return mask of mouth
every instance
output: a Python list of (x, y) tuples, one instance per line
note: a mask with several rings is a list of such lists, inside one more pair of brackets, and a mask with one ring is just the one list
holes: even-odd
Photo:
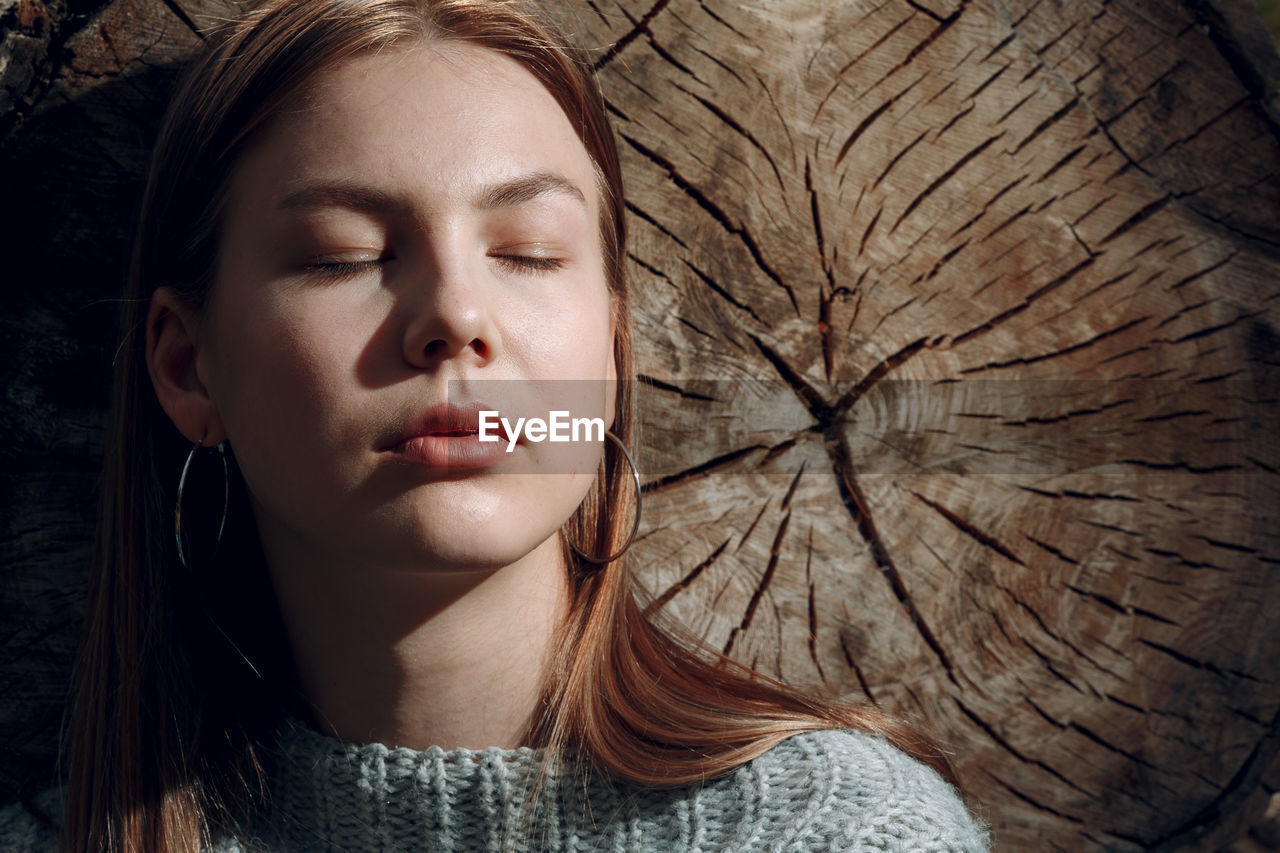
[[(475, 437), (480, 434), (480, 413), (484, 411), (494, 411), (495, 407), (481, 401), (464, 403), (438, 403), (432, 405), (415, 417), (410, 418), (380, 449), (394, 451), (419, 438), (428, 437), (449, 439)], [(506, 441), (506, 433), (498, 422), (496, 432), (502, 440)], [(490, 435), (495, 434), (494, 430), (490, 428)]]
[(405, 423), (382, 444), (381, 450), (403, 461), (435, 470), (458, 470), (490, 467), (503, 459), (509, 446), (508, 433), (500, 419), (490, 416), (485, 430), (481, 430), (481, 412), (496, 412), (496, 407), (478, 401), (465, 403), (439, 403), (431, 406)]

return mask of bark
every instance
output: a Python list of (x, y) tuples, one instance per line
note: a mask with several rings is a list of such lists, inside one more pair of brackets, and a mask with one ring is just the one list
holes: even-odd
[[(615, 122), (626, 172), (641, 400), (645, 519), (633, 561), (656, 610), (679, 618), (713, 645), (771, 675), (921, 719), (952, 747), (968, 790), (1004, 850), (1216, 850), (1240, 836), (1267, 805), (1280, 725), (1280, 574), (1277, 281), (1280, 270), (1280, 60), (1249, 3), (1201, 0), (893, 0), (881, 2), (564, 1), (551, 8), (590, 52)], [(108, 298), (118, 290), (143, 159), (172, 67), (226, 9), (217, 2), (130, 0), (75, 6), (25, 0), (5, 6), (7, 66), (0, 70), (0, 166), (12, 191), (4, 208), (9, 310), (4, 313), (10, 485), (5, 495), (4, 693), (17, 697), (1, 713), (5, 782), (14, 790), (44, 777), (52, 757), (82, 583), (113, 328)]]

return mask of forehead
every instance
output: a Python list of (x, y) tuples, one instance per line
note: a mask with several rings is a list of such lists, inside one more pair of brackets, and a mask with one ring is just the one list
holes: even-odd
[(562, 175), (579, 187), (595, 210), (595, 167), (569, 121), (552, 95), (527, 69), (506, 55), (462, 41), (426, 40), (396, 49), (352, 58), (315, 74), (253, 138), (233, 173), (232, 201), (248, 193), (255, 203), (274, 203), (314, 181), (359, 183), (397, 194), (417, 195), (419, 201), (442, 204), (468, 196), (477, 188), (535, 173)]

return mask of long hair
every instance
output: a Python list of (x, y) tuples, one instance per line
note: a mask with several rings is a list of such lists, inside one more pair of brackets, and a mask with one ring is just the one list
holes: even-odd
[[(629, 446), (634, 436), (632, 337), (625, 272), (625, 212), (616, 143), (589, 66), (528, 0), (267, 0), (213, 35), (176, 90), (153, 156), (133, 254), (104, 470), (103, 492), (84, 636), (77, 667), (69, 735), (65, 848), (69, 851), (197, 851), (215, 827), (232, 824), (266, 794), (260, 754), (283, 717), (298, 710), (298, 688), (243, 485), (235, 483), (227, 534), (219, 550), (189, 571), (181, 567), (173, 540), (172, 515), (179, 469), (189, 447), (159, 407), (146, 368), (144, 323), (151, 294), (161, 285), (175, 289), (198, 311), (207, 299), (217, 261), (219, 229), (232, 167), (255, 132), (316, 73), (356, 56), (423, 40), (460, 38), (518, 60), (555, 97), (595, 164), (602, 200), (600, 231), (614, 318), (618, 395), (614, 432)], [(849, 727), (874, 732), (956, 780), (945, 756), (922, 734), (873, 707), (822, 703), (655, 625), (640, 608), (624, 558), (601, 567), (583, 561), (566, 546), (570, 537), (588, 554), (611, 554), (623, 545), (632, 523), (634, 492), (626, 460), (609, 444), (593, 489), (560, 533), (571, 574), (572, 602), (529, 739), (553, 760), (571, 754), (618, 778), (652, 786), (678, 785), (722, 775), (799, 731)]]

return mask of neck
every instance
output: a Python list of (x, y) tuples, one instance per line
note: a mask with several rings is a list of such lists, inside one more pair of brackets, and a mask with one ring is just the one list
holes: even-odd
[(447, 749), (523, 746), (537, 712), (553, 645), (568, 611), (567, 570), (555, 535), (516, 563), (486, 571), (456, 572), (341, 565), (268, 551), (268, 560), (299, 675), (319, 729), (351, 743), (375, 742), (418, 749), (437, 746)]

